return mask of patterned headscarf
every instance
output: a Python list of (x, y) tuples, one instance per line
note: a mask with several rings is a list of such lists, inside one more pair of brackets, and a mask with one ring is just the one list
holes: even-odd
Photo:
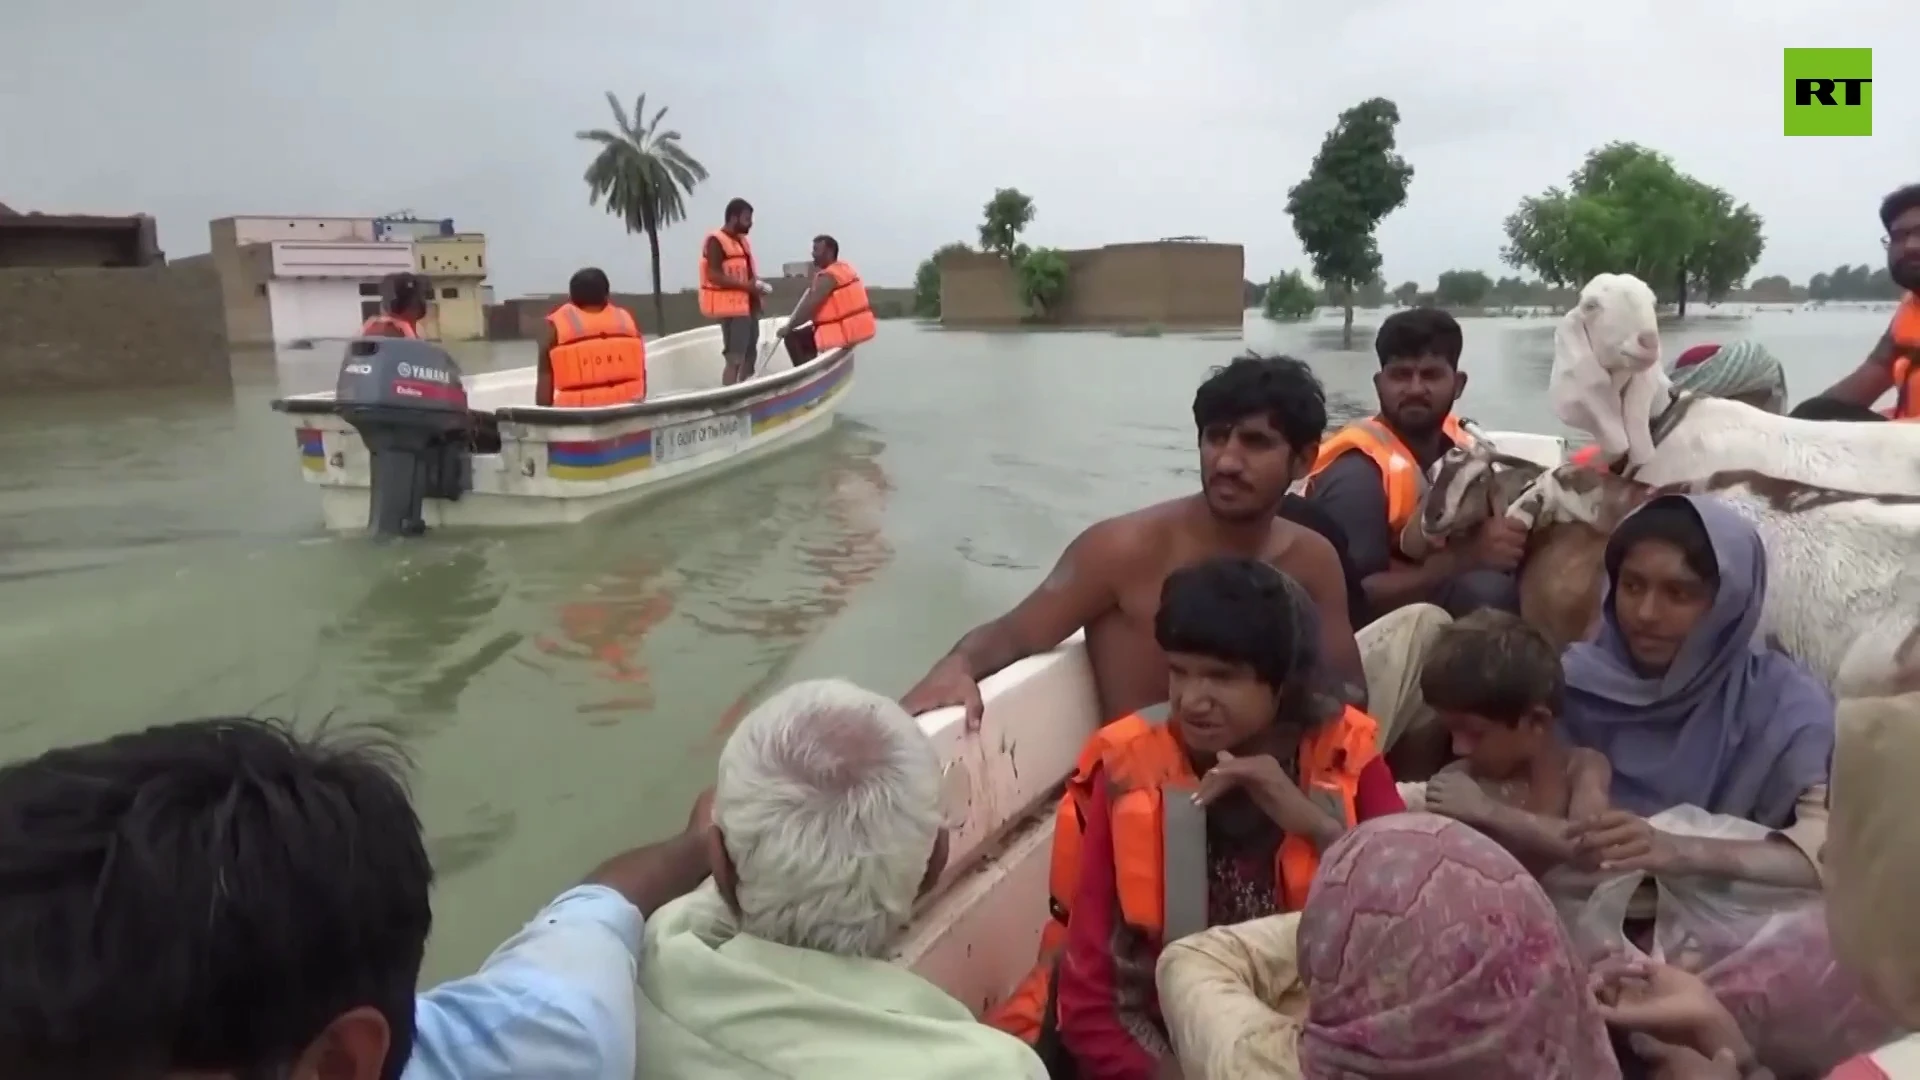
[(1755, 394), (1766, 394), (1764, 408), (1777, 414), (1784, 409), (1787, 393), (1784, 371), (1778, 360), (1756, 342), (1741, 341), (1726, 345), (1701, 345), (1688, 349), (1677, 358), (1670, 378), (1674, 389), (1722, 398)]
[(1425, 1080), (1619, 1080), (1621, 1073), (1581, 963), (1550, 901), (1531, 875), (1505, 850), (1467, 825), (1429, 814), (1404, 813), (1373, 820), (1354, 829), (1329, 849), (1300, 920), (1300, 967), (1311, 1001), (1300, 1047), (1303, 1080), (1367, 1080), (1388, 1076), (1418, 1076)]

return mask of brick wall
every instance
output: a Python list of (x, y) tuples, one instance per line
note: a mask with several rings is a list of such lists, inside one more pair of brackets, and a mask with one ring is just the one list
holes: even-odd
[[(1120, 244), (1063, 253), (1071, 267), (1064, 295), (1047, 321), (1048, 325), (1093, 326), (1240, 327), (1244, 310), (1244, 252), (1240, 245), (1182, 242)], [(1014, 271), (1003, 259), (975, 252), (954, 253), (941, 263), (942, 324), (951, 327), (1016, 326), (1027, 319)]]
[(121, 269), (66, 268), (0, 269), (0, 392), (216, 383), (231, 380), (218, 277), (211, 258), (199, 257), (169, 265)]

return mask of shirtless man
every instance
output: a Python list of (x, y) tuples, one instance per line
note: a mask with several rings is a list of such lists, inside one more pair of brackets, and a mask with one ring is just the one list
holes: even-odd
[(1071, 542), (1046, 580), (1012, 611), (967, 633), (901, 701), (916, 714), (951, 705), (964, 705), (970, 728), (977, 726), (983, 707), (977, 682), (1016, 661), (1055, 648), (1075, 631), (1085, 629), (1103, 719), (1115, 719), (1167, 700), (1168, 672), (1153, 626), (1163, 581), (1174, 570), (1220, 554), (1261, 558), (1301, 582), (1318, 607), (1324, 686), (1347, 702), (1364, 705), (1366, 681), (1351, 627), (1340, 561), (1328, 540), (1306, 527), (1275, 516), (1290, 485), (1312, 465), (1326, 427), (1325, 392), (1305, 363), (1291, 358), (1248, 355), (1218, 369), (1196, 391), (1193, 407), (1200, 452), (1203, 491), (1093, 524)]

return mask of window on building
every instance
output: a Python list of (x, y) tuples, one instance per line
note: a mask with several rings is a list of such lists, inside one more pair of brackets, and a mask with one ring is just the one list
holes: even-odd
[(484, 256), (475, 255), (475, 261), (476, 267), (480, 269), (484, 269)]
[(370, 319), (380, 314), (380, 304), (378, 300), (372, 301), (363, 301), (360, 306), (363, 319)]
[(364, 282), (359, 285), (358, 290), (359, 295), (364, 296), (379, 297), (379, 284), (376, 282)]
[(454, 287), (447, 287), (442, 289), (441, 293), (442, 299), (456, 299), (459, 295), (458, 289)]

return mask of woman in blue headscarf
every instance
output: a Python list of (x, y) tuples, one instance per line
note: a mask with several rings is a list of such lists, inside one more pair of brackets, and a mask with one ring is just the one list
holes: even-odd
[[(1818, 858), (1826, 833), (1826, 785), (1834, 742), (1834, 701), (1811, 672), (1759, 638), (1767, 581), (1765, 549), (1754, 527), (1713, 497), (1669, 495), (1654, 499), (1623, 522), (1610, 538), (1605, 559), (1609, 584), (1598, 640), (1572, 646), (1563, 658), (1568, 687), (1562, 724), (1570, 742), (1603, 753), (1612, 765), (1612, 811), (1569, 827), (1577, 850), (1608, 868), (1698, 874), (1807, 887), (1819, 885)], [(1645, 817), (1684, 803), (1756, 822), (1776, 831), (1764, 841), (1713, 840), (1666, 835), (1652, 828)]]

